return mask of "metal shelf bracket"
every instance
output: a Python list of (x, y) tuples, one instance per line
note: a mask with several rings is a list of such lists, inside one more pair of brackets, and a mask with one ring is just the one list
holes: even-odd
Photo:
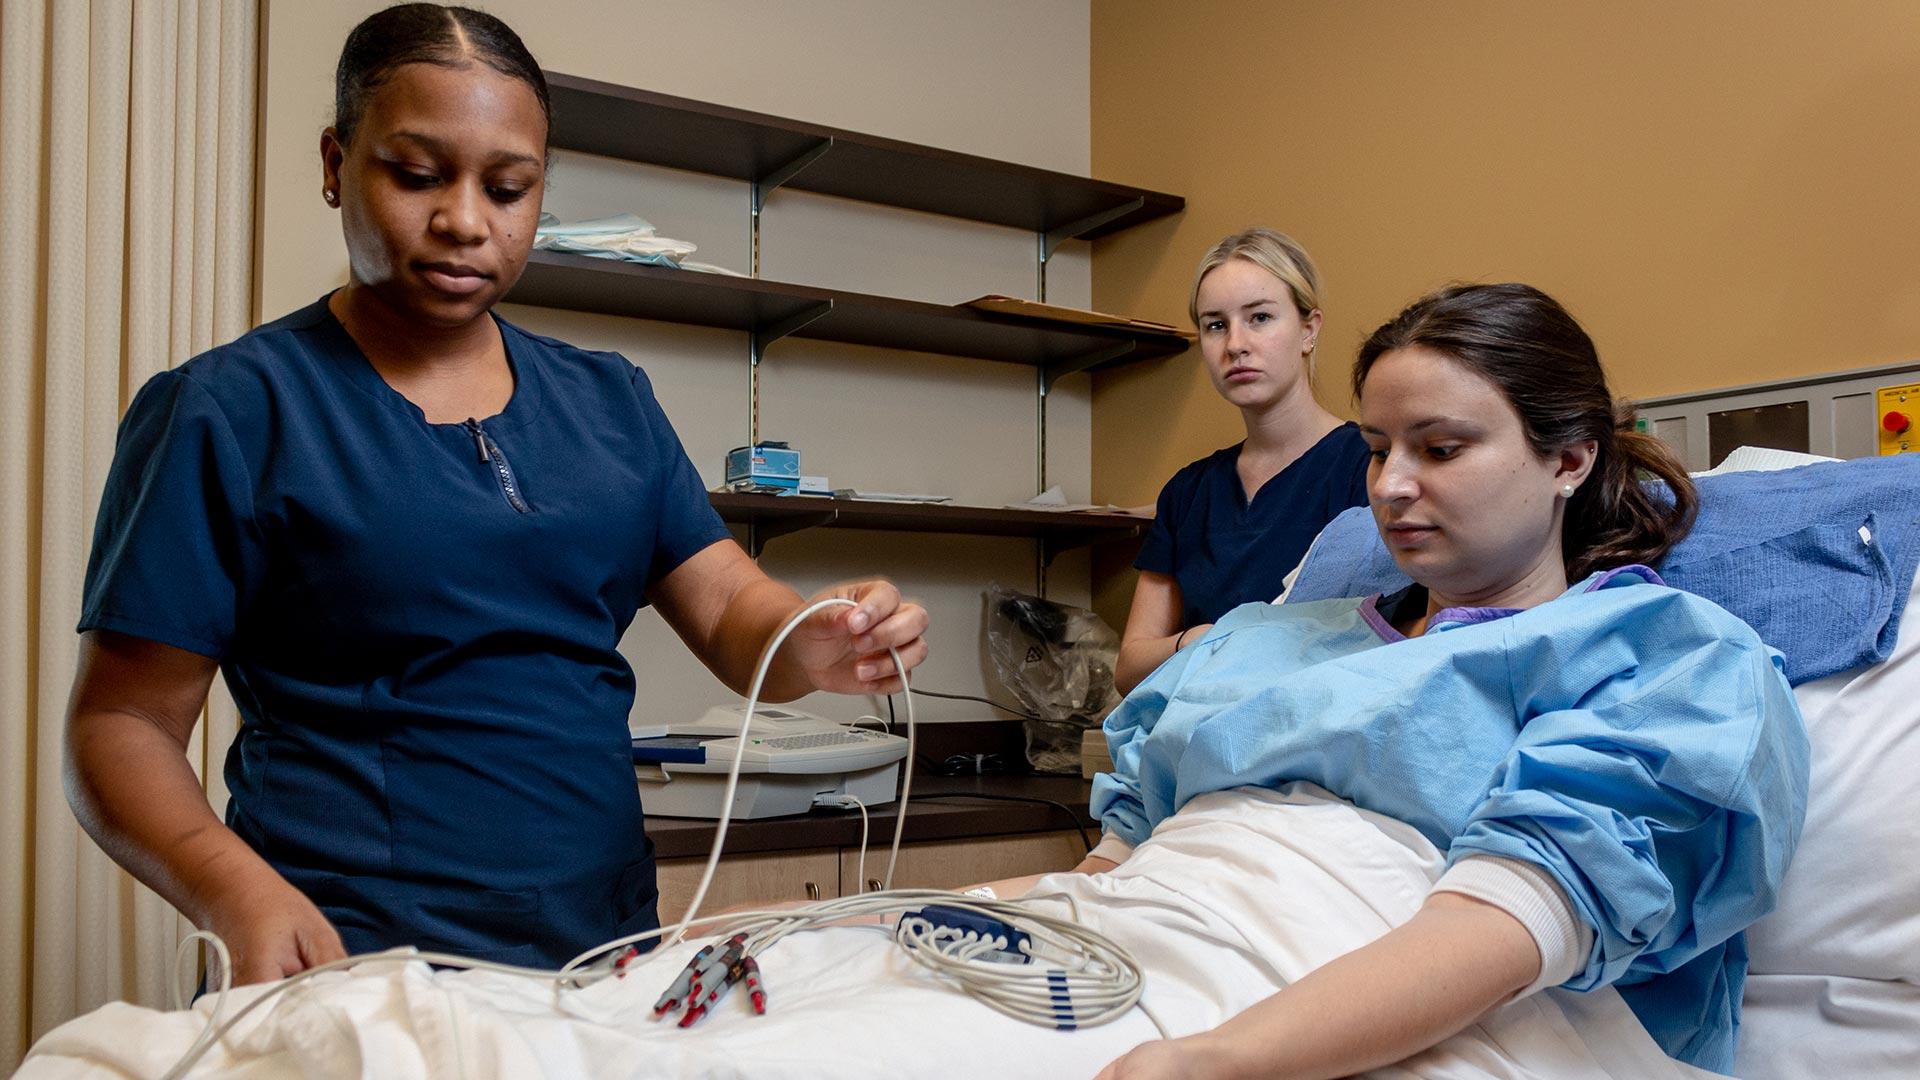
[(755, 328), (753, 332), (752, 362), (756, 365), (762, 360), (768, 347), (773, 343), (798, 331), (831, 311), (834, 303), (830, 300), (826, 300), (795, 313), (783, 319)]
[(764, 523), (754, 520), (746, 524), (748, 554), (755, 559), (759, 558), (769, 541), (775, 538), (812, 528), (831, 525), (838, 519), (838, 510), (831, 510), (814, 514), (783, 517)]
[(758, 370), (767, 348), (774, 342), (799, 330), (832, 310), (833, 303), (831, 299), (818, 303), (772, 323), (756, 327), (750, 335), (749, 350), (748, 409), (749, 413), (748, 444), (758, 443)]
[(1041, 397), (1045, 396), (1060, 378), (1096, 367), (1124, 357), (1133, 352), (1137, 346), (1137, 342), (1127, 341), (1108, 347), (1094, 350), (1076, 357), (1046, 365), (1042, 370)]
[(754, 181), (752, 191), (752, 212), (757, 217), (763, 209), (767, 197), (775, 190), (787, 183), (796, 175), (828, 152), (833, 147), (833, 139), (829, 137), (810, 147), (786, 163), (772, 170), (764, 176)]
[[(1089, 546), (1099, 540), (1111, 539), (1090, 531), (1073, 531), (1056, 534), (1047, 534), (1041, 538), (1041, 551), (1040, 556), (1042, 573), (1060, 553), (1078, 548)], [(1146, 530), (1144, 519), (1141, 527), (1135, 530), (1131, 536), (1137, 537)]]
[(1112, 221), (1141, 210), (1145, 203), (1144, 197), (1137, 197), (1126, 203), (1056, 227), (1044, 233), (1042, 241), (1042, 261), (1049, 259), (1063, 242), (1072, 239)]

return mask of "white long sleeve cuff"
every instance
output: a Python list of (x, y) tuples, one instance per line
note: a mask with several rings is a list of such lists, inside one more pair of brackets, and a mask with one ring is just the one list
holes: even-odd
[(1585, 968), (1595, 940), (1592, 929), (1574, 915), (1570, 902), (1556, 880), (1542, 868), (1524, 861), (1493, 856), (1472, 855), (1463, 858), (1444, 873), (1431, 891), (1460, 893), (1496, 906), (1521, 922), (1533, 937), (1541, 955), (1541, 969), (1536, 979), (1511, 1000), (1516, 1000), (1567, 981)]
[(1089, 855), (1107, 859), (1117, 864), (1124, 862), (1130, 855), (1135, 847), (1113, 832), (1105, 832), (1097, 845), (1090, 851)]

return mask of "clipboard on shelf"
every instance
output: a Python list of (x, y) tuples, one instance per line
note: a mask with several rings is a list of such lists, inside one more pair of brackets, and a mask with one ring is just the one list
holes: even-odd
[(1159, 322), (1040, 303), (998, 294), (990, 294), (963, 303), (959, 306), (995, 313), (1162, 334), (1176, 335), (1190, 341), (1198, 339), (1195, 332)]

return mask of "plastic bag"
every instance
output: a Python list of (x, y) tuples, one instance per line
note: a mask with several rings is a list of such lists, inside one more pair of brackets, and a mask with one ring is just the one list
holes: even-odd
[(1036, 772), (1080, 775), (1082, 733), (1100, 724), (1119, 701), (1113, 674), (1119, 651), (1119, 636), (1094, 612), (993, 585), (987, 590), (989, 653), (998, 676), (1033, 719), (1026, 721), (1027, 759)]

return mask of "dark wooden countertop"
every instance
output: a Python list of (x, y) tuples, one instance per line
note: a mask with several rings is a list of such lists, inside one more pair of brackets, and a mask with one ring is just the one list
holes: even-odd
[[(1088, 815), (1091, 781), (1071, 776), (1004, 775), (945, 777), (915, 774), (909, 797), (903, 842), (952, 839), (1084, 828), (1090, 841), (1098, 842), (1098, 822)], [(861, 828), (859, 811), (817, 808), (807, 814), (731, 822), (724, 851), (731, 854), (859, 845)], [(716, 821), (648, 816), (645, 825), (655, 844), (657, 859), (703, 856), (710, 850)], [(890, 844), (899, 808), (897, 803), (870, 809), (870, 846)]]

